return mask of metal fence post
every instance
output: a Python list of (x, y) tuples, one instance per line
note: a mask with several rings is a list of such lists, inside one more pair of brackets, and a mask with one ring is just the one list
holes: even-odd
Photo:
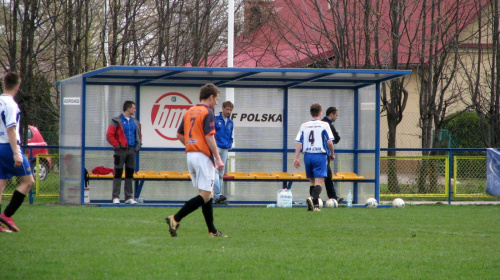
[(450, 206), (453, 193), (453, 188), (451, 183), (451, 179), (453, 175), (453, 154), (452, 149), (448, 149), (447, 153), (448, 155), (449, 168), (448, 177), (448, 186), (449, 190), (448, 195), (448, 203)]

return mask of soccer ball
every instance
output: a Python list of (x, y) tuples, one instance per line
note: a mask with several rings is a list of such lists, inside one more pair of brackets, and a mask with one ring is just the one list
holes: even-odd
[(322, 208), (324, 204), (321, 198), (318, 198), (318, 202), (319, 208)]
[(333, 199), (328, 199), (325, 204), (326, 208), (336, 208), (338, 207), (338, 203), (337, 200)]
[(399, 198), (395, 198), (397, 199), (394, 199), (392, 203), (392, 207), (397, 208), (403, 208), (405, 207), (405, 203), (403, 199)]
[(377, 208), (378, 203), (377, 203), (376, 199), (372, 198), (368, 198), (366, 201), (365, 206), (367, 208)]

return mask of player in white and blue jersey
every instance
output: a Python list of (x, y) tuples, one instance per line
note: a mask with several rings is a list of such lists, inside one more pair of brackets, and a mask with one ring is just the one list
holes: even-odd
[(319, 103), (313, 103), (310, 108), (310, 112), (313, 119), (302, 124), (295, 140), (296, 146), (294, 164), (296, 168), (300, 167), (299, 156), (301, 151), (304, 155), (304, 163), (307, 177), (310, 181), (310, 193), (311, 197), (307, 198), (308, 211), (320, 211), (319, 204), (319, 196), (322, 190), (322, 186), (327, 175), (327, 158), (334, 159), (334, 150), (333, 143), (334, 137), (328, 123), (321, 121), (322, 107)]
[(14, 214), (23, 202), (25, 197), (31, 189), (34, 184), (34, 180), (29, 162), (20, 147), (21, 142), (20, 140), (19, 125), (20, 111), (18, 105), (13, 99), (19, 90), (21, 80), (18, 74), (11, 72), (4, 74), (3, 83), (3, 94), (0, 95), (0, 203), (1, 197), (6, 185), (6, 180), (11, 178), (12, 176), (16, 176), (20, 179), (21, 183), (18, 188), (14, 191), (11, 201), (0, 215), (0, 222), (6, 225), (10, 229), (7, 229), (0, 225), (0, 232), (19, 231), (12, 218)]

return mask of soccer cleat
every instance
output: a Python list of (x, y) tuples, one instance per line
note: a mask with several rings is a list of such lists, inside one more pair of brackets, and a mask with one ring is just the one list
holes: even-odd
[(171, 215), (166, 218), (166, 223), (167, 223), (169, 227), (169, 231), (172, 237), (176, 237), (177, 235), (176, 231), (179, 227), (179, 223), (175, 221), (174, 216), (175, 215)]
[(314, 211), (316, 212), (320, 212), (321, 211), (320, 207), (314, 207)]
[(136, 203), (138, 202), (133, 199), (129, 199), (125, 201), (125, 204), (138, 204)]
[(0, 226), (0, 233), (8, 233), (13, 232), (11, 230), (4, 228), (6, 227)]
[(214, 204), (219, 204), (227, 199), (224, 195), (220, 195), (219, 197), (215, 199)]
[(308, 210), (307, 208), (308, 211), (313, 211), (313, 207), (314, 209), (313, 204), (312, 197), (310, 197), (306, 199), (307, 206)]
[(113, 204), (120, 204), (120, 199), (118, 198), (114, 198), (113, 200)]
[(216, 233), (209, 232), (209, 236), (212, 237), (228, 237), (228, 236), (222, 233), (221, 233), (218, 229)]
[(1, 213), (0, 216), (0, 222), (4, 224), (11, 230), (15, 232), (19, 232), (19, 228), (15, 225), (12, 217), (8, 217), (3, 213)]

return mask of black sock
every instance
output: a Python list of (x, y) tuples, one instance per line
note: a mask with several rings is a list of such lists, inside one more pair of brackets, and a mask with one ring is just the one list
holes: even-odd
[(321, 186), (319, 185), (317, 185), (311, 188), (313, 188), (312, 192), (313, 202), (313, 203), (315, 207), (319, 206), (319, 197), (322, 190)]
[(185, 203), (183, 207), (174, 215), (175, 222), (179, 222), (185, 217), (197, 209), (204, 204), (204, 198), (199, 195), (197, 195)]
[(313, 192), (314, 186), (310, 186), (310, 188), (309, 192), (310, 196), (313, 196)]
[(15, 190), (13, 194), (12, 198), (10, 202), (7, 206), (4, 211), (5, 216), (9, 217), (13, 216), (19, 207), (20, 207), (24, 200), (25, 196), (25, 195), (17, 190)]
[(215, 233), (218, 231), (217, 230), (214, 225), (213, 220), (214, 222), (213, 216), (213, 212), (212, 199), (210, 199), (207, 203), (203, 204), (202, 209), (203, 214), (206, 222), (207, 227), (209, 231), (210, 232)]

